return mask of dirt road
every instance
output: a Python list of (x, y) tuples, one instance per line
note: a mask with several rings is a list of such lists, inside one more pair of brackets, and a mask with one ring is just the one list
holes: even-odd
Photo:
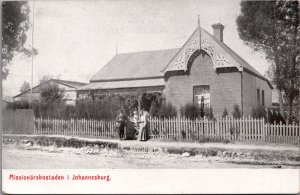
[[(9, 145), (3, 145), (3, 168), (12, 169), (28, 169), (32, 168), (37, 169), (97, 169), (97, 168), (102, 169), (107, 168), (112, 169), (125, 168), (129, 169), (142, 168), (171, 168), (175, 169), (188, 168), (194, 169), (203, 168), (273, 168), (280, 165), (273, 164), (252, 162), (243, 163), (240, 161), (235, 161), (218, 157), (189, 156), (189, 157), (177, 154), (173, 154), (146, 152), (112, 150), (104, 149), (99, 153), (95, 154), (82, 149), (68, 148), (40, 147), (23, 147), (7, 144)], [(299, 166), (287, 166), (280, 164), (281, 168), (299, 168)]]

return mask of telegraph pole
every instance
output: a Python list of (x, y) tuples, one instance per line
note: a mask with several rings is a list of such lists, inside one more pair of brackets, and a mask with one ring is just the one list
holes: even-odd
[(30, 99), (30, 103), (32, 103), (33, 87), (33, 65), (34, 61), (33, 63), (34, 55), (34, 45), (33, 47), (34, 41), (33, 42), (34, 36), (34, 10), (35, 0), (33, 0), (32, 13), (32, 37), (31, 52), (32, 52), (31, 56), (32, 54), (31, 58), (32, 56), (31, 61), (31, 90)]

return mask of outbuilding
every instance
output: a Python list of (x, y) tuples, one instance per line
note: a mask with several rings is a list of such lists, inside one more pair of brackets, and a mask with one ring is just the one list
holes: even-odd
[(63, 99), (66, 103), (67, 104), (71, 105), (75, 105), (76, 100), (77, 96), (76, 91), (79, 87), (86, 85), (86, 83), (77, 82), (73, 81), (69, 81), (57, 79), (51, 79), (38, 85), (32, 88), (32, 92), (31, 94), (31, 89), (29, 89), (13, 97), (13, 101), (16, 102), (28, 102), (36, 100), (36, 101), (40, 101), (41, 99), (40, 93), (42, 88), (43, 87), (48, 84), (55, 84), (61, 89), (65, 92), (64, 93)]

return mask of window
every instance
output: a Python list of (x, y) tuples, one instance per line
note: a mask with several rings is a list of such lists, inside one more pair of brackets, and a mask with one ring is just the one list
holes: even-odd
[(260, 91), (261, 90), (257, 89), (257, 103), (259, 106), (260, 102)]
[(207, 108), (210, 107), (210, 87), (207, 85), (202, 85), (198, 86), (194, 86), (193, 89), (193, 99), (194, 103), (198, 104), (199, 106), (203, 108)]
[(262, 90), (262, 105), (265, 106), (264, 94), (264, 90)]

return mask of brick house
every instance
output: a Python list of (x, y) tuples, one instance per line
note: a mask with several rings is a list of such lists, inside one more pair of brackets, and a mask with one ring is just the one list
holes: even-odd
[(181, 48), (164, 50), (117, 54), (91, 79), (88, 85), (78, 88), (78, 97), (85, 98), (90, 90), (99, 94), (115, 92), (114, 93), (134, 92), (141, 90), (148, 92), (161, 92), (165, 97), (167, 102), (170, 102), (178, 108), (183, 105), (194, 102), (208, 107), (212, 107), (214, 116), (221, 116), (225, 107), (230, 115), (236, 103), (239, 107), (244, 115), (250, 115), (253, 107), (260, 105), (267, 107), (271, 106), (272, 102), (272, 86), (269, 81), (223, 42), (223, 32), (224, 26), (219, 23), (212, 25), (213, 35), (201, 28), (197, 28), (187, 41)]
[[(43, 86), (44, 85), (48, 83), (54, 83), (58, 85), (58, 87), (64, 90), (64, 95), (63, 99), (67, 104), (71, 105), (75, 105), (75, 102), (77, 97), (76, 93), (76, 89), (82, 86), (87, 84), (73, 81), (69, 81), (56, 79), (51, 79), (47, 81), (32, 88), (32, 100), (38, 100), (38, 102), (41, 98), (40, 95), (40, 91)], [(13, 101), (15, 102), (20, 101), (25, 101), (29, 102), (31, 98), (31, 91), (30, 89), (13, 97)]]

